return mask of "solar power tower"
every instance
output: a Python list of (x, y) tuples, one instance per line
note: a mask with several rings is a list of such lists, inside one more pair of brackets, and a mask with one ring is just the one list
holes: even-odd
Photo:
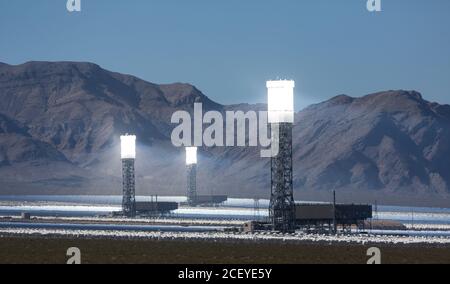
[(135, 194), (135, 172), (136, 144), (136, 136), (132, 135), (124, 135), (119, 138), (121, 138), (121, 153), (122, 167), (123, 187), (123, 191), (122, 210), (124, 215), (128, 217), (136, 217)]
[(197, 194), (196, 185), (197, 163), (197, 147), (186, 147), (186, 160), (187, 182), (187, 201), (188, 205), (192, 206), (196, 206)]
[(294, 120), (294, 93), (295, 81), (280, 80), (278, 81), (267, 81), (268, 97), (268, 122), (273, 125), (272, 129), (278, 129), (278, 135), (273, 135), (272, 143), (278, 143), (278, 153), (273, 153), (271, 160), (271, 193), (269, 215), (273, 230), (287, 233), (295, 231), (295, 204), (293, 194), (293, 178), (292, 155), (292, 131)]

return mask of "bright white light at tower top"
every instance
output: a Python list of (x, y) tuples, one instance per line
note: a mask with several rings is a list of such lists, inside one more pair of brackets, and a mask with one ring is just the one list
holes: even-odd
[(294, 123), (294, 92), (295, 82), (290, 80), (280, 80), (278, 81), (267, 81), (268, 97), (268, 123)]
[(135, 159), (136, 155), (136, 136), (134, 135), (124, 135), (120, 137), (121, 141), (121, 158), (124, 159)]
[(186, 147), (186, 165), (197, 164), (197, 147)]

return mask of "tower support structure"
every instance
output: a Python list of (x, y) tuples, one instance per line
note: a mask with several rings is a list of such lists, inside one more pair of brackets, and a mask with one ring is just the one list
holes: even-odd
[(187, 174), (187, 202), (189, 206), (196, 206), (197, 195), (197, 191), (196, 186), (197, 188), (196, 182), (197, 168), (197, 164), (188, 164), (187, 166), (186, 164)]
[(123, 188), (123, 193), (122, 208), (123, 214), (127, 217), (136, 217), (135, 196), (135, 159), (122, 159), (122, 166)]
[(279, 144), (279, 151), (277, 156), (271, 158), (271, 194), (269, 211), (269, 215), (273, 230), (289, 233), (295, 231), (295, 204), (293, 194), (293, 178), (292, 155), (292, 123), (277, 123), (276, 126), (278, 126), (279, 132), (278, 138), (274, 142)]

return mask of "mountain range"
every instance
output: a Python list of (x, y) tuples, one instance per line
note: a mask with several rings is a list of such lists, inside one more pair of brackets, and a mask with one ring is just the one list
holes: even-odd
[[(170, 135), (174, 125), (170, 123), (171, 114), (178, 110), (192, 111), (195, 102), (201, 102), (205, 111), (210, 110), (264, 110), (267, 106), (246, 104), (224, 105), (212, 100), (191, 84), (178, 83), (161, 85), (148, 82), (133, 76), (108, 71), (93, 63), (73, 62), (29, 62), (19, 65), (0, 64), (0, 194), (121, 194), (121, 173), (119, 135), (134, 132), (138, 137), (136, 166), (137, 194), (184, 195), (186, 182), (183, 150), (171, 145)], [(417, 91), (389, 90), (355, 98), (345, 95), (336, 96), (324, 102), (312, 105), (295, 114), (295, 123), (293, 131), (293, 154), (295, 198), (299, 200), (330, 200), (331, 190), (336, 190), (339, 201), (354, 202), (379, 202), (384, 204), (450, 206), (450, 106), (426, 101)], [(204, 147), (199, 151), (198, 188), (200, 193), (227, 194), (234, 197), (269, 198), (270, 188), (270, 159), (260, 157), (258, 147)]]

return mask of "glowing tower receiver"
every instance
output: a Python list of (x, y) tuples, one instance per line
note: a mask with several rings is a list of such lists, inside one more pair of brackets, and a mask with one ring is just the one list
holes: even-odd
[(295, 81), (283, 80), (280, 81), (268, 81), (266, 85), (268, 90), (268, 122), (279, 129), (279, 135), (273, 138), (272, 143), (278, 143), (279, 147), (279, 151), (277, 156), (271, 158), (271, 195), (269, 211), (270, 218), (273, 230), (285, 232), (295, 232), (295, 204), (293, 196), (292, 144), (292, 128), (294, 121), (294, 93)]
[(135, 167), (134, 167), (136, 155), (136, 136), (132, 135), (125, 135), (120, 137), (121, 141), (121, 155), (122, 165), (123, 187), (123, 195), (122, 206), (123, 214), (128, 217), (133, 217), (136, 215), (135, 204)]
[(281, 81), (268, 81), (266, 85), (268, 90), (268, 123), (294, 123), (294, 92), (295, 82), (293, 81), (283, 80)]
[(186, 165), (197, 164), (197, 147), (186, 147)]
[(187, 201), (188, 205), (192, 206), (196, 206), (197, 193), (196, 190), (196, 181), (197, 159), (197, 147), (186, 147), (186, 160), (187, 182)]
[(136, 145), (135, 147), (136, 141), (136, 136), (132, 135), (125, 135), (120, 137), (121, 139), (121, 158), (124, 159), (135, 159), (136, 157)]

